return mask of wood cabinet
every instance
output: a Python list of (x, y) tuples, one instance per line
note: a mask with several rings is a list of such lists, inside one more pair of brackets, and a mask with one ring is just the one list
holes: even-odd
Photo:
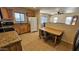
[(2, 18), (1, 12), (1, 8), (0, 11), (0, 22), (1, 20), (1, 16)]
[(14, 25), (13, 26), (15, 30), (16, 30), (18, 34), (26, 33), (30, 31), (30, 27), (29, 24), (16, 24)]
[(12, 9), (2, 8), (0, 8), (1, 9), (2, 19), (7, 20), (11, 20), (13, 18), (12, 15)]
[(19, 41), (14, 43), (13, 43), (4, 47), (0, 48), (0, 51), (22, 51), (21, 41)]
[(35, 11), (33, 10), (27, 10), (27, 16), (30, 17), (35, 17)]
[(23, 24), (23, 26), (22, 31), (25, 32), (29, 32), (30, 31), (29, 27), (30, 28), (29, 24)]
[(28, 26), (25, 24), (24, 23), (21, 27), (22, 33), (29, 32), (27, 31), (28, 27), (27, 29)]
[(28, 28), (29, 30), (29, 24), (23, 24), (21, 25), (20, 26), (21, 34), (24, 33), (25, 33), (29, 32)]
[(14, 26), (13, 24), (13, 27), (18, 34), (22, 33), (21, 32), (21, 30), (19, 29), (21, 29), (19, 24), (15, 24)]

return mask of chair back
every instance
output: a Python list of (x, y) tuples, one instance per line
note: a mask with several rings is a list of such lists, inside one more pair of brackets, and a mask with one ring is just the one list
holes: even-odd
[(75, 36), (74, 40), (73, 44), (74, 42), (73, 47), (73, 51), (79, 51), (79, 29), (78, 29)]

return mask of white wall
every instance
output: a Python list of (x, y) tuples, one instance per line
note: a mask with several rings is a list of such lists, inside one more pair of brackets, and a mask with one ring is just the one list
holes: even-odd
[(27, 23), (27, 16), (26, 15), (27, 15), (26, 12), (28, 10), (21, 8), (13, 8), (13, 11), (14, 23), (16, 23), (14, 12), (15, 14), (15, 12), (24, 13), (25, 15), (25, 19), (23, 23)]
[[(79, 27), (79, 17), (78, 18), (78, 19), (75, 25), (70, 25), (60, 24), (48, 23), (47, 22), (46, 27), (55, 28), (55, 29), (64, 30), (64, 37), (63, 35), (64, 39), (62, 39), (66, 42), (71, 43), (69, 44), (73, 44), (74, 39), (76, 31)], [(56, 16), (59, 17), (59, 21), (58, 22), (64, 23), (65, 22), (65, 18), (68, 16), (72, 16), (77, 15), (79, 16), (79, 14), (79, 13), (70, 13), (72, 14), (67, 14), (57, 15), (51, 16), (54, 17)], [(50, 20), (49, 19), (49, 21), (50, 21)]]
[(51, 22), (49, 21), (53, 20), (54, 17), (58, 17), (59, 18), (58, 21), (60, 23), (65, 23), (65, 21), (66, 17), (71, 16), (73, 16), (78, 15), (79, 17), (79, 13), (70, 13), (66, 14), (56, 15), (50, 16), (53, 18), (48, 21)]

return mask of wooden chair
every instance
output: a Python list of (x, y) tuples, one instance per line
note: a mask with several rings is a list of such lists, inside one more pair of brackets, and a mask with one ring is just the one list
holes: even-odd
[(79, 51), (79, 29), (78, 29), (75, 36), (74, 40), (73, 44), (74, 42), (73, 47), (73, 51)]

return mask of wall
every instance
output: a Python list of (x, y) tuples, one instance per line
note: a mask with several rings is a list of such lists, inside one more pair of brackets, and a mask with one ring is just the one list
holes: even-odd
[(39, 28), (41, 28), (41, 17), (43, 16), (47, 16), (48, 19), (47, 20), (48, 23), (51, 15), (46, 13), (40, 13), (39, 11)]
[[(76, 24), (76, 25), (73, 26), (71, 25), (60, 24), (60, 23), (59, 24), (49, 23), (46, 24), (46, 27), (55, 28), (56, 29), (63, 30), (64, 31), (63, 40), (63, 41), (67, 42), (71, 44), (73, 44), (74, 39), (76, 31), (79, 27), (79, 18)], [(78, 15), (79, 17), (79, 14), (77, 13), (73, 13), (75, 14), (68, 14), (58, 15), (60, 16), (56, 15), (55, 16), (58, 16), (60, 18), (59, 21), (59, 22), (63, 23), (65, 22), (66, 15), (67, 16), (71, 16)], [(53, 16), (53, 17), (54, 17), (54, 16)]]
[(36, 10), (35, 15), (37, 18), (37, 25), (38, 23), (37, 27), (39, 30), (40, 26), (40, 10)]
[(12, 8), (13, 12), (14, 23), (16, 23), (15, 17), (14, 13), (17, 12), (26, 14), (25, 15), (25, 21), (24, 19), (23, 23), (27, 23), (27, 18), (26, 13), (26, 9), (22, 8)]
[(12, 9), (12, 7), (10, 8), (14, 11), (12, 12), (13, 14), (14, 23), (16, 23), (14, 14), (15, 12), (24, 13), (25, 15), (25, 19), (24, 23), (27, 23), (28, 21), (28, 17), (35, 17), (36, 16), (35, 12), (36, 14), (36, 10), (29, 9), (29, 8), (17, 7), (13, 7)]
[[(69, 13), (65, 14), (57, 15), (50, 16), (52, 17), (52, 21), (54, 17), (58, 17), (58, 22), (61, 23), (65, 23), (65, 21), (66, 17), (70, 16), (79, 15), (79, 13)], [(50, 23), (51, 18), (49, 21)]]

